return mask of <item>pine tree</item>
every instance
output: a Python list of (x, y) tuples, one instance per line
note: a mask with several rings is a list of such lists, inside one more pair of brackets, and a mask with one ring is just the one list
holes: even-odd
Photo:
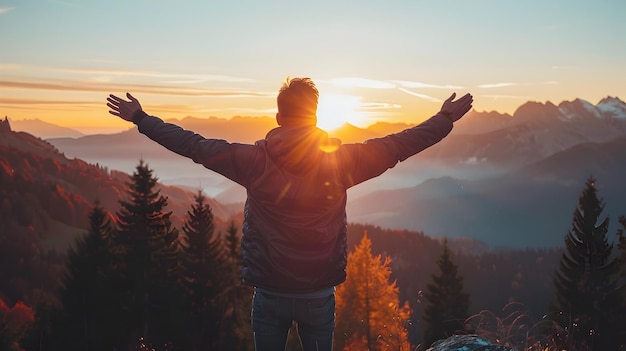
[(170, 217), (172, 212), (165, 212), (167, 198), (161, 196), (159, 190), (155, 190), (157, 178), (153, 177), (152, 170), (141, 160), (128, 183), (128, 200), (120, 200), (121, 208), (118, 213), (118, 228), (116, 236), (116, 244), (119, 251), (119, 267), (125, 290), (125, 303), (122, 307), (126, 313), (120, 327), (127, 327), (131, 334), (129, 342), (132, 346), (141, 338), (147, 343), (154, 345), (162, 345), (171, 342), (179, 346), (184, 343), (183, 305), (180, 297), (184, 295), (180, 282), (180, 273), (178, 231), (172, 227)]
[(619, 216), (619, 222), (622, 227), (617, 231), (618, 239), (618, 249), (620, 249), (619, 259), (620, 265), (620, 276), (623, 283), (626, 278), (626, 216)]
[(57, 341), (58, 346), (66, 350), (105, 349), (113, 349), (119, 340), (118, 336), (109, 333), (108, 326), (115, 324), (119, 316), (115, 315), (115, 300), (111, 299), (113, 282), (113, 255), (109, 241), (114, 230), (108, 212), (97, 202), (89, 215), (90, 229), (86, 235), (77, 239), (74, 248), (69, 249), (67, 256), (67, 269), (62, 278), (62, 283), (59, 295), (62, 307), (53, 326), (53, 340)]
[(452, 259), (447, 239), (444, 239), (443, 250), (437, 261), (439, 272), (432, 275), (432, 281), (428, 284), (424, 293), (425, 305), (422, 317), (424, 321), (422, 347), (426, 348), (439, 339), (444, 339), (464, 329), (464, 321), (468, 318), (469, 298), (469, 294), (463, 292), (463, 277), (458, 274), (458, 268)]
[(253, 289), (249, 286), (243, 284), (241, 275), (242, 263), (239, 230), (234, 221), (231, 221), (224, 239), (228, 277), (226, 278), (227, 286), (221, 299), (224, 309), (223, 314), (222, 329), (224, 332), (221, 339), (221, 345), (225, 348), (232, 350), (248, 350), (253, 348), (252, 332), (251, 328), (250, 313), (252, 306), (252, 301)]
[(555, 294), (556, 300), (554, 308), (567, 319), (559, 321), (569, 332), (567, 343), (571, 345), (585, 345), (595, 350), (618, 350), (623, 314), (623, 299), (622, 295), (623, 288), (619, 284), (619, 262), (611, 256), (613, 245), (608, 243), (607, 234), (609, 223), (608, 217), (597, 224), (605, 205), (598, 197), (594, 178), (588, 178), (573, 215), (572, 227), (565, 237), (565, 251), (562, 255), (559, 266), (554, 275)]
[(403, 325), (411, 313), (407, 303), (400, 307), (398, 297), (399, 291), (395, 281), (390, 282), (391, 270), (391, 259), (387, 256), (384, 260), (381, 255), (373, 256), (371, 250), (371, 241), (365, 232), (362, 240), (348, 256), (347, 273), (347, 280), (336, 288), (336, 322), (334, 346), (334, 350), (364, 349), (369, 350), (409, 350), (410, 346), (408, 340), (407, 332)]
[(203, 193), (199, 190), (195, 198), (195, 202), (187, 213), (188, 217), (182, 229), (184, 233), (182, 246), (183, 270), (184, 281), (189, 295), (189, 303), (191, 322), (190, 326), (192, 345), (191, 350), (201, 350), (218, 349), (221, 315), (223, 308), (217, 299), (222, 295), (225, 288), (224, 283), (227, 277), (225, 273), (226, 267), (223, 244), (214, 232), (214, 217), (211, 209)]

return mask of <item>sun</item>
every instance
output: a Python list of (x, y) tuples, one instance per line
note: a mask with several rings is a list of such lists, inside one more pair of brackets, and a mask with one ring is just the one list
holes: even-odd
[(329, 94), (321, 94), (319, 98), (317, 113), (317, 126), (323, 130), (330, 131), (340, 127), (346, 123), (354, 123), (360, 121), (360, 115), (358, 111), (360, 106), (360, 97), (347, 95)]

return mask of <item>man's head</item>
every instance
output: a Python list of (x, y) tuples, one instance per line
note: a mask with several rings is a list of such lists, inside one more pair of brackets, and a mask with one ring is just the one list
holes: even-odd
[(277, 98), (278, 113), (276, 114), (276, 118), (279, 125), (284, 126), (315, 126), (317, 123), (317, 109), (319, 93), (313, 81), (309, 78), (287, 78), (279, 91)]

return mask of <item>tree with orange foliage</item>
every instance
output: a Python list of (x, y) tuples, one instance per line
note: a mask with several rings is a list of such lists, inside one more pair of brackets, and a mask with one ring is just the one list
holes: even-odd
[(19, 343), (23, 339), (34, 324), (34, 314), (33, 309), (19, 300), (11, 309), (7, 306), (3, 299), (0, 298), (0, 350), (17, 351), (22, 349)]
[(336, 324), (334, 346), (334, 350), (409, 350), (410, 346), (404, 325), (411, 313), (407, 302), (401, 308), (398, 299), (399, 290), (395, 281), (390, 282), (390, 276), (392, 272), (390, 267), (391, 261), (390, 257), (383, 258), (382, 255), (373, 256), (371, 250), (371, 241), (365, 232), (361, 241), (348, 256), (347, 273), (347, 280), (336, 289)]

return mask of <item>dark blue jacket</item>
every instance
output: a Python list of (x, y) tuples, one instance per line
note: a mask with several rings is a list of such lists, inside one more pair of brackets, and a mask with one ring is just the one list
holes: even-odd
[(195, 133), (142, 113), (137, 120), (140, 132), (172, 151), (187, 157), (247, 188), (242, 241), (243, 279), (246, 283), (271, 291), (290, 293), (304, 293), (325, 289), (341, 283), (346, 279), (347, 248), (346, 189), (379, 175), (409, 157), (440, 141), (452, 130), (452, 122), (446, 115), (438, 114), (417, 126), (401, 132), (355, 144), (343, 144), (337, 139), (328, 138), (326, 132), (314, 127), (279, 127), (270, 131), (264, 139), (252, 144), (231, 143), (221, 139), (207, 139)]

